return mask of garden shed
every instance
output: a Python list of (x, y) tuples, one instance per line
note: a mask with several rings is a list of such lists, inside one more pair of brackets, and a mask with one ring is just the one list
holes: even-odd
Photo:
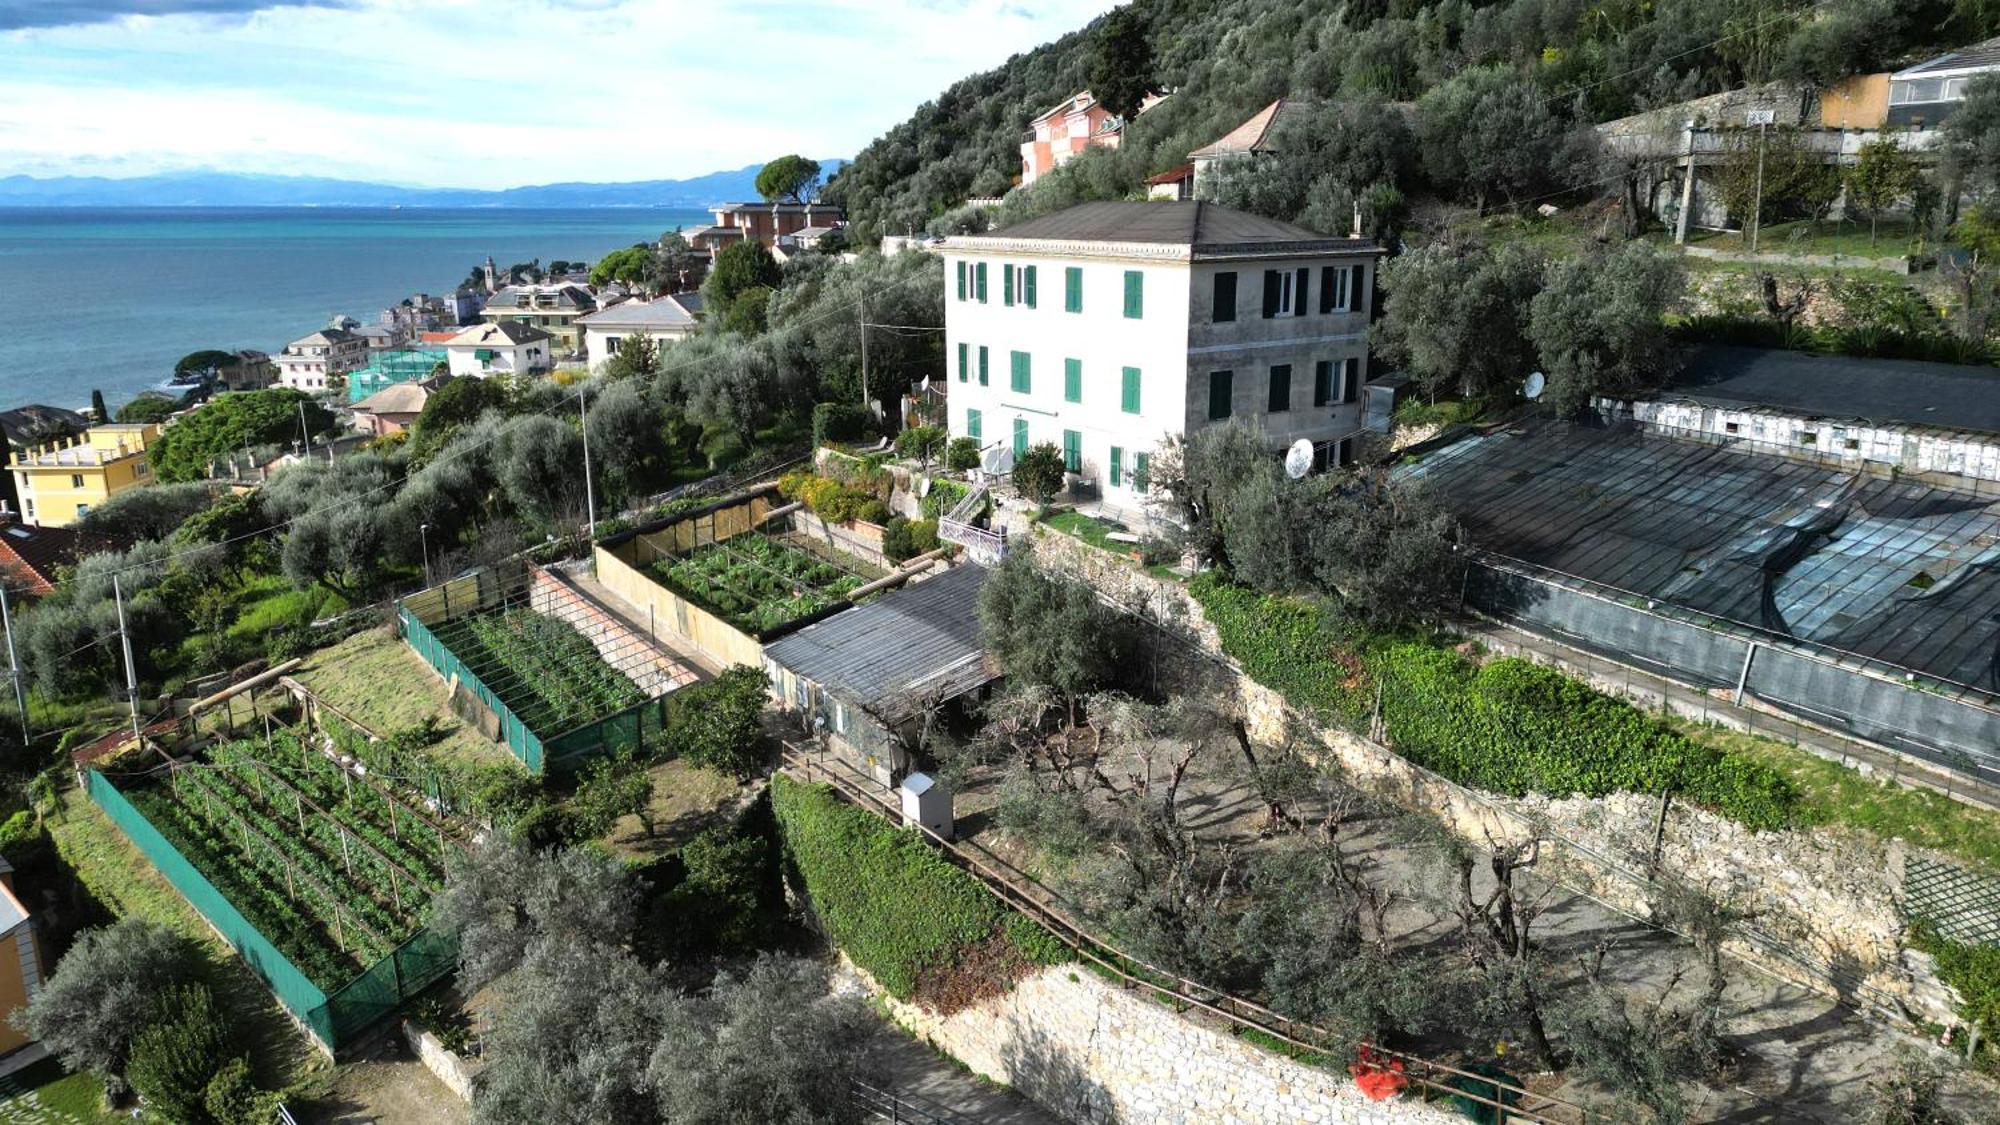
[(997, 665), (984, 650), (978, 616), (979, 595), (989, 572), (982, 566), (966, 563), (808, 626), (764, 646), (764, 664), (775, 694), (789, 707), (812, 718), (834, 748), (885, 785), (894, 785), (909, 770), (907, 744), (943, 705), (979, 691), (998, 677)]

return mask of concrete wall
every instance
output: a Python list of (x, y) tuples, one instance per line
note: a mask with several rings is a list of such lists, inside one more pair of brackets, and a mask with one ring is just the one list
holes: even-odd
[(616, 546), (596, 545), (594, 557), (597, 580), (636, 608), (655, 632), (676, 634), (718, 667), (742, 664), (763, 667), (762, 645), (754, 638), (654, 581), (631, 558), (641, 550), (638, 538)]
[(1649, 429), (1672, 436), (1698, 435), (1757, 447), (1757, 452), (1799, 457), (1821, 463), (1840, 463), (1855, 467), (1871, 464), (1910, 473), (1936, 475), (1938, 484), (1965, 488), (1973, 482), (2000, 482), (2000, 443), (1990, 436), (1891, 424), (1831, 420), (1765, 408), (1734, 409), (1689, 402), (1661, 401), (1612, 402), (1599, 400)]
[(878, 996), (895, 1021), (984, 1077), (1008, 1084), (1068, 1121), (1141, 1125), (1224, 1122), (1240, 1125), (1462, 1125), (1464, 1117), (1412, 1100), (1370, 1102), (1346, 1074), (1310, 1067), (1252, 1045), (1132, 991), (1122, 989), (1078, 966), (1051, 966), (1024, 979), (1009, 992), (944, 1017), (892, 998), (852, 964), (843, 964), (852, 985)]

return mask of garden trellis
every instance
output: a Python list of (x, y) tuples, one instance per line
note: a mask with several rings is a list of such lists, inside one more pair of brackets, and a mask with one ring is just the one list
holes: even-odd
[(650, 569), (656, 580), (750, 633), (765, 634), (798, 620), (844, 604), (847, 595), (871, 579), (799, 545), (753, 531), (722, 541), (702, 545), (685, 554), (663, 558)]
[(454, 944), (425, 926), (429, 901), (443, 885), (447, 864), (471, 830), (419, 808), (419, 800), (332, 757), (314, 731), (267, 727), (260, 737), (224, 739), (188, 761), (161, 754), (161, 763), (112, 775), (93, 769), (85, 776), (88, 793), (171, 883), (241, 955), (327, 1050), (333, 1051), (454, 968)]
[(608, 614), (554, 573), (529, 564), (500, 570), (482, 570), (412, 595), (399, 603), (399, 630), (410, 646), (454, 688), (454, 707), (477, 727), (502, 742), (533, 771), (573, 768), (587, 757), (645, 747), (662, 732), (663, 697), (694, 678), (686, 667), (637, 631), (610, 623)]

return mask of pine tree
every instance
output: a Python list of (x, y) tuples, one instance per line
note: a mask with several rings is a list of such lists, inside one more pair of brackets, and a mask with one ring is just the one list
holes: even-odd
[(91, 393), (92, 408), (97, 422), (101, 424), (110, 421), (111, 417), (102, 391), (94, 388)]

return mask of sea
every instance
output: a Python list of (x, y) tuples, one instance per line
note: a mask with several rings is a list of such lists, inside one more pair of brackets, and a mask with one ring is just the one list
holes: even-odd
[(582, 210), (267, 207), (263, 208), (0, 209), (0, 409), (31, 403), (80, 408), (100, 388), (112, 407), (167, 379), (177, 359), (195, 350), (255, 348), (276, 355), (285, 343), (323, 327), (338, 314), (375, 324), (381, 309), (415, 293), (448, 294), (490, 255), (501, 267), (532, 260), (592, 261), (610, 251), (711, 221), (708, 212), (682, 209), (613, 208)]

